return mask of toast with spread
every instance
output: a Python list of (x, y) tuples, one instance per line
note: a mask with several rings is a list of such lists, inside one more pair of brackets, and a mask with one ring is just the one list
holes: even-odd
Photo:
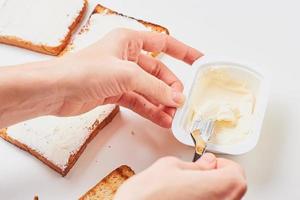
[(87, 0), (38, 0), (40, 1), (32, 0), (0, 0), (0, 43), (12, 45), (28, 49), (34, 51), (52, 55), (59, 55), (69, 43), (72, 34), (77, 27), (87, 10)]

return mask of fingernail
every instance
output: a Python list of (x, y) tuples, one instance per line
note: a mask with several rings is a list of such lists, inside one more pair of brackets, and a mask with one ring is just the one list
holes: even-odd
[(181, 93), (177, 91), (173, 91), (172, 94), (172, 98), (175, 103), (179, 106), (180, 106), (184, 103), (185, 99), (185, 96)]
[(209, 153), (205, 153), (201, 158), (201, 160), (207, 162), (207, 163), (211, 163), (215, 162), (216, 158), (213, 154)]

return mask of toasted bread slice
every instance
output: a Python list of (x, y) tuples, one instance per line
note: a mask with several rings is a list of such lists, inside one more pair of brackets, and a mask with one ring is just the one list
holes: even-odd
[(53, 55), (58, 55), (66, 47), (70, 40), (72, 33), (80, 22), (84, 15), (87, 7), (87, 0), (66, 0), (62, 1), (58, 0), (41, 0), (37, 1), (29, 0), (0, 0), (0, 43), (3, 43), (16, 46), (43, 53)]
[[(73, 49), (78, 49), (78, 47), (83, 48), (88, 46), (94, 43), (107, 34), (107, 33), (116, 28), (127, 28), (142, 31), (152, 31), (162, 33), (169, 34), (168, 29), (162, 26), (149, 22), (125, 15), (117, 12), (98, 4), (95, 8), (89, 20), (85, 26), (81, 29), (79, 33), (75, 38), (68, 46), (62, 54), (66, 52), (73, 51)], [(158, 54), (153, 54), (154, 56)]]
[(112, 200), (116, 192), (121, 185), (129, 178), (134, 175), (134, 171), (129, 167), (125, 165), (123, 165), (113, 171), (92, 188), (78, 200)]
[(63, 118), (46, 116), (20, 123), (6, 129), (0, 131), (0, 137), (22, 149), (28, 152), (62, 175), (65, 176), (73, 166), (89, 143), (105, 125), (107, 125), (119, 111), (119, 107), (114, 105), (104, 105), (106, 106), (101, 106), (87, 113), (74, 117), (61, 117)]

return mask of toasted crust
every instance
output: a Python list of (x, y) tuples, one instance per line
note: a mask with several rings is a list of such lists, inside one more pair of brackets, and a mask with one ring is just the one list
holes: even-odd
[(72, 24), (68, 27), (69, 31), (65, 38), (62, 40), (60, 45), (58, 46), (51, 46), (39, 45), (35, 44), (30, 41), (26, 41), (21, 38), (20, 38), (13, 36), (1, 36), (0, 34), (0, 43), (2, 43), (19, 47), (34, 51), (41, 53), (52, 55), (59, 55), (69, 43), (73, 32), (75, 31), (79, 23), (80, 23), (86, 12), (88, 3), (87, 0), (84, 0), (84, 4), (79, 14)]
[(139, 19), (125, 15), (116, 11), (110, 9), (99, 4), (94, 8), (93, 14), (98, 13), (108, 12), (106, 13), (108, 14), (112, 14), (119, 15), (123, 17), (129, 18), (137, 21), (141, 23), (145, 26), (150, 28), (154, 31), (164, 33), (169, 34), (169, 30), (166, 28), (160, 25), (149, 22)]
[(98, 133), (101, 129), (105, 127), (109, 122), (111, 122), (114, 117), (119, 111), (119, 106), (116, 106), (114, 110), (109, 114), (109, 116), (99, 123), (99, 121), (95, 121), (93, 125), (95, 128), (85, 142), (75, 154), (71, 155), (68, 161), (67, 167), (64, 169), (62, 169), (50, 161), (38, 152), (30, 147), (14, 139), (7, 135), (6, 130), (7, 129), (0, 130), (0, 137), (23, 150), (28, 152), (57, 172), (61, 174), (63, 176), (65, 176), (74, 165), (89, 143)]
[(129, 178), (135, 174), (133, 170), (129, 167), (125, 165), (123, 165), (113, 171), (99, 182), (99, 183), (92, 188), (85, 194), (78, 200), (112, 200), (116, 192), (121, 185)]

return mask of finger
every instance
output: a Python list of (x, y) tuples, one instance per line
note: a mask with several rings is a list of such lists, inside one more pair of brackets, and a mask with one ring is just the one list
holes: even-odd
[(166, 113), (172, 117), (174, 117), (174, 116), (176, 112), (176, 108), (164, 106), (162, 105), (160, 105), (162, 110)]
[(203, 154), (201, 158), (195, 163), (202, 168), (204, 170), (215, 169), (217, 164), (217, 159), (215, 155), (211, 153), (207, 153)]
[(163, 111), (168, 114), (172, 117), (173, 117), (176, 111), (176, 108), (172, 107), (168, 107), (161, 104), (156, 100), (154, 98), (148, 97), (142, 94), (139, 94), (142, 96), (154, 105), (161, 109)]
[(129, 92), (122, 95), (117, 99), (112, 99), (116, 102), (110, 102), (109, 98), (106, 102), (107, 103), (115, 103), (130, 109), (143, 117), (148, 119), (162, 127), (166, 128), (170, 128), (172, 120), (171, 116), (170, 116), (166, 113), (156, 106), (152, 104), (143, 97), (140, 95), (133, 92)]
[(144, 32), (140, 31), (140, 36), (143, 42), (143, 46), (142, 48), (147, 51), (154, 52), (163, 52), (173, 57), (183, 61), (189, 64), (191, 64), (196, 60), (203, 55), (202, 53), (195, 49), (185, 44), (166, 34), (161, 33), (149, 32)]
[[(175, 114), (177, 109), (176, 108), (164, 106), (163, 111), (170, 115), (170, 116), (174, 117)], [(179, 91), (182, 92), (183, 90), (183, 85), (173, 84), (175, 85), (171, 86), (175, 91)]]
[(247, 190), (247, 186), (246, 181), (239, 171), (231, 170), (233, 171), (222, 169), (216, 169), (212, 170), (192, 171), (186, 171), (186, 179), (196, 187), (195, 189), (198, 189), (206, 192), (210, 197), (210, 199), (227, 199), (236, 200), (241, 199)]
[(131, 62), (127, 62), (127, 65), (132, 65), (128, 67), (130, 67), (135, 70), (131, 71), (130, 79), (130, 83), (128, 84), (132, 84), (129, 87), (136, 92), (145, 96), (148, 98), (152, 98), (159, 102), (161, 104), (171, 107), (178, 107), (182, 105), (185, 99), (184, 95), (182, 93), (177, 91), (173, 89), (168, 85), (164, 82), (155, 77), (143, 70), (135, 63)]
[(182, 169), (191, 170), (208, 170), (215, 169), (217, 164), (215, 155), (210, 153), (206, 153), (199, 159), (200, 160), (194, 163), (192, 162), (183, 162), (183, 161), (179, 163), (179, 165)]
[(144, 54), (140, 54), (137, 61), (138, 65), (142, 67), (145, 71), (149, 73), (163, 81), (170, 86), (175, 89), (179, 91), (181, 91), (183, 90), (183, 86), (181, 82), (176, 76), (164, 63), (159, 60), (152, 57)]
[[(240, 170), (237, 168), (237, 164), (229, 160), (216, 158), (213, 154), (208, 153), (203, 155), (199, 162), (193, 163), (189, 162), (185, 162), (178, 159), (171, 159), (171, 165), (174, 164), (185, 170), (183, 176), (184, 176), (183, 181), (187, 180), (189, 185), (192, 184), (195, 190), (204, 191), (210, 196), (210, 199), (230, 199), (234, 200), (240, 199), (245, 193), (247, 188), (246, 181)], [(219, 161), (223, 168), (216, 169), (217, 163)], [(209, 164), (210, 162), (214, 162), (214, 165)], [(165, 165), (168, 163), (164, 162), (163, 164)]]
[[(183, 86), (181, 82), (171, 70), (160, 61), (150, 56), (144, 54), (140, 54), (137, 61), (138, 65), (142, 67), (145, 71), (151, 74), (159, 79), (163, 81), (171, 87), (176, 91), (182, 92), (183, 88)], [(163, 106), (163, 110), (171, 116), (173, 117), (176, 111), (176, 109), (168, 107)], [(151, 98), (146, 97), (149, 101), (158, 106), (158, 102)]]
[(216, 161), (216, 165), (220, 164), (222, 167), (218, 169), (195, 171), (186, 171), (186, 179), (188, 179), (190, 183), (193, 183), (197, 189), (206, 191), (207, 194), (210, 194), (210, 199), (228, 199), (237, 200), (242, 198), (246, 191), (247, 187), (246, 181), (244, 176), (242, 172), (237, 168), (235, 163), (231, 161), (225, 159), (221, 159), (217, 158)]
[(219, 169), (225, 169), (227, 168), (235, 170), (239, 172), (245, 177), (245, 173), (241, 166), (235, 162), (227, 159), (222, 158), (218, 158), (217, 161), (217, 163), (216, 168)]
[(139, 94), (142, 96), (154, 105), (157, 106), (166, 113), (173, 117), (175, 115), (176, 109), (177, 108), (172, 107), (168, 107), (161, 104), (156, 100), (154, 98), (148, 97), (142, 94)]

